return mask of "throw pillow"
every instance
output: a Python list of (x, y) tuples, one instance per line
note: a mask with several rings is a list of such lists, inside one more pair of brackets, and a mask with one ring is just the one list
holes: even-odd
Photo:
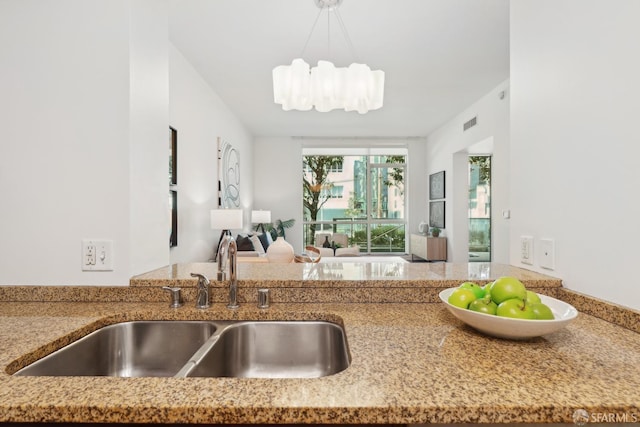
[(244, 236), (239, 234), (236, 239), (237, 250), (240, 251), (252, 251), (254, 250), (254, 246), (251, 240), (248, 236)]
[(262, 243), (258, 235), (252, 235), (249, 237), (253, 245), (253, 250), (254, 250), (259, 254), (264, 254), (266, 253)]
[(359, 246), (350, 246), (352, 247), (341, 248), (337, 248), (335, 252), (335, 256), (338, 257), (355, 256), (359, 256), (360, 252), (360, 250)]
[(269, 246), (273, 241), (269, 232), (265, 232), (265, 233), (258, 234), (259, 239), (265, 251), (267, 250)]

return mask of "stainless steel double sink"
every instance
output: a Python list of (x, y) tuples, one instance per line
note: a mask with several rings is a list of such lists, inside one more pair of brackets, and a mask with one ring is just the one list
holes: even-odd
[(15, 376), (101, 376), (124, 377), (233, 377), (256, 378), (315, 378), (334, 374), (345, 370), (351, 362), (344, 329), (336, 324), (323, 321), (133, 321), (110, 325), (97, 330), (27, 366), (16, 372)]

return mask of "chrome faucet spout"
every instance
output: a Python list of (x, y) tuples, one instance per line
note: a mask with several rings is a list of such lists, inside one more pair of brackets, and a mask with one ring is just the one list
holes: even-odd
[(226, 270), (227, 254), (229, 247), (230, 242), (234, 240), (231, 235), (225, 234), (219, 244), (217, 256), (217, 280), (221, 281), (226, 279)]
[(224, 235), (220, 243), (217, 256), (218, 268), (217, 277), (218, 281), (222, 281), (226, 280), (226, 263), (228, 258), (229, 264), (229, 301), (226, 308), (235, 309), (239, 307), (237, 300), (237, 287), (238, 282), (237, 275), (237, 243), (231, 235)]
[(227, 308), (231, 309), (235, 309), (239, 307), (237, 300), (237, 290), (238, 286), (237, 273), (237, 246), (236, 242), (232, 239), (229, 243), (228, 248), (230, 266), (229, 268), (230, 272), (229, 295), (229, 302)]

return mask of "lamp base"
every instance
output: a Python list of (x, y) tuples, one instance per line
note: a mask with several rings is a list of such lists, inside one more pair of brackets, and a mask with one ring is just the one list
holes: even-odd
[(232, 236), (231, 230), (229, 229), (224, 229), (226, 230), (222, 230), (220, 236), (219, 241), (214, 258), (214, 261), (217, 261), (220, 248), (220, 243), (221, 245), (224, 236), (227, 235)]

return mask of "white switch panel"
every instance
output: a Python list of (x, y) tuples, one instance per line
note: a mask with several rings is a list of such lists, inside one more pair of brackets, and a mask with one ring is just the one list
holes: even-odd
[(533, 265), (533, 240), (534, 240), (532, 236), (521, 236), (521, 262), (524, 264)]
[(83, 271), (113, 271), (113, 240), (84, 239), (86, 240), (82, 240), (82, 255), (81, 262)]
[(540, 267), (547, 269), (553, 270), (555, 267), (554, 263), (555, 261), (555, 243), (553, 239), (540, 239), (540, 250), (539, 259)]

